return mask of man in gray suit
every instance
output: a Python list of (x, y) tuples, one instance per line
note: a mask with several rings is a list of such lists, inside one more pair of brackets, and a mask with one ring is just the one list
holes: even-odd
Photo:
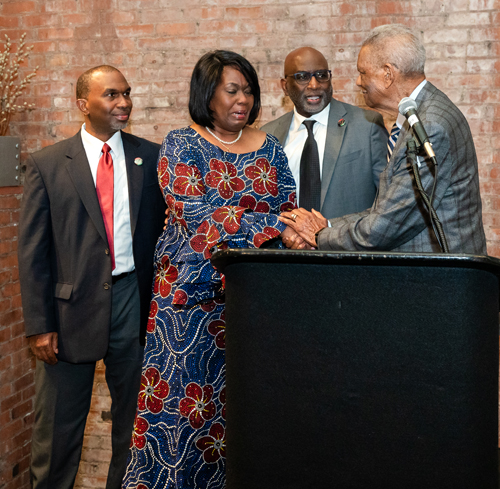
[(125, 471), (140, 383), (144, 337), (147, 323), (153, 276), (153, 257), (155, 245), (162, 228), (165, 205), (158, 185), (156, 167), (159, 145), (120, 131), (127, 125), (132, 107), (129, 84), (118, 70), (110, 66), (98, 66), (81, 75), (77, 84), (77, 105), (86, 121), (77, 135), (32, 154), (28, 159), (19, 233), (19, 269), (26, 334), (36, 358), (36, 394), (31, 467), (33, 487), (37, 489), (69, 489), (73, 486), (80, 459), (86, 419), (89, 412), (96, 360), (105, 359), (106, 379), (112, 397), (112, 456), (106, 488), (119, 489)]
[[(424, 78), (425, 50), (419, 39), (406, 27), (395, 24), (375, 28), (363, 44), (358, 57), (358, 86), (362, 89), (367, 105), (398, 116), (397, 125), (401, 130), (388, 165), (380, 177), (379, 193), (371, 209), (327, 221), (320, 213), (301, 209), (283, 214), (283, 221), (295, 230), (307, 244), (322, 250), (333, 250), (439, 252), (440, 246), (430, 224), (427, 211), (415, 185), (412, 172), (408, 164), (407, 142), (414, 137), (405, 117), (398, 114), (398, 106), (402, 98), (409, 97), (418, 103), (418, 115), (427, 133), (439, 166), (435, 169), (428, 158), (420, 158), (420, 171), (423, 187), (430, 195), (435, 176), (437, 180), (433, 203), (446, 235), (450, 253), (487, 254), (483, 227), (476, 155), (471, 133), (465, 117), (446, 95)], [(298, 249), (305, 245), (299, 239), (284, 243)]]
[(261, 130), (276, 136), (285, 149), (291, 170), (297, 185), (298, 204), (301, 205), (301, 190), (303, 182), (301, 176), (301, 159), (308, 132), (303, 122), (307, 119), (315, 121), (313, 129), (319, 155), (320, 176), (318, 182), (317, 209), (330, 218), (364, 210), (371, 206), (375, 197), (379, 181), (379, 175), (387, 163), (387, 135), (381, 115), (374, 111), (366, 110), (335, 100), (332, 96), (331, 74), (326, 58), (318, 51), (309, 47), (303, 47), (290, 52), (284, 62), (284, 77), (281, 82), (284, 93), (289, 96), (295, 106), (294, 110), (263, 126)]

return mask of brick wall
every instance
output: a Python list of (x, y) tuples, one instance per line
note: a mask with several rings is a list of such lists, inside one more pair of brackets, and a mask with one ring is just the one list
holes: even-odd
[(28, 487), (28, 473), (31, 432), (33, 420), (34, 373), (33, 370), (34, 362), (28, 350), (22, 317), (21, 300), (17, 264), (17, 227), (22, 188), (0, 187), (0, 488), (13, 489)]
[[(401, 0), (312, 1), (306, 0), (33, 0), (5, 0), (0, 3), (0, 39), (5, 33), (17, 40), (24, 31), (35, 46), (29, 67), (39, 66), (38, 74), (25, 101), (36, 104), (37, 110), (16, 117), (10, 133), (22, 137), (24, 155), (74, 134), (82, 121), (74, 103), (74, 89), (77, 76), (86, 69), (101, 63), (113, 64), (121, 69), (132, 86), (134, 105), (132, 132), (159, 142), (168, 131), (189, 123), (187, 108), (189, 77), (196, 60), (209, 49), (221, 48), (235, 50), (246, 56), (256, 67), (260, 77), (263, 96), (262, 124), (291, 109), (279, 85), (284, 56), (291, 50), (302, 45), (310, 45), (322, 51), (329, 61), (334, 75), (334, 96), (349, 103), (362, 104), (362, 99), (355, 85), (357, 53), (361, 42), (372, 27), (383, 23), (403, 22), (421, 31), (428, 52), (427, 73), (429, 79), (448, 94), (461, 108), (470, 122), (479, 157), (484, 219), (490, 255), (500, 256), (500, 60), (500, 0)], [(16, 212), (14, 207), (6, 210), (12, 214), (7, 225), (0, 216), (0, 235), (8, 244), (0, 244), (0, 347), (6, 351), (0, 359), (1, 390), (0, 429), (11, 429), (17, 438), (5, 438), (0, 430), (0, 487), (26, 488), (26, 446), (31, 421), (32, 383), (31, 361), (20, 333), (20, 314), (15, 259), (15, 232), (2, 236), (3, 229), (15, 229)], [(93, 402), (77, 487), (102, 488), (109, 451), (109, 405), (102, 368), (98, 367)], [(3, 189), (1, 205), (12, 205), (18, 200), (20, 189)]]

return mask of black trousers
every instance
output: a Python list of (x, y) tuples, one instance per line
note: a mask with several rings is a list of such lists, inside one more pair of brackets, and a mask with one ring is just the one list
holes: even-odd
[[(86, 421), (90, 407), (95, 367), (95, 363), (73, 364), (60, 361), (53, 366), (37, 360), (35, 380), (36, 387), (35, 422), (33, 431), (31, 472), (34, 489), (69, 489), (73, 487), (80, 461)], [(112, 398), (112, 457), (109, 469), (106, 489), (119, 489), (125, 470), (135, 414), (141, 374), (143, 348), (139, 342), (139, 296), (136, 275), (132, 274), (113, 285), (112, 298), (112, 315), (109, 347), (104, 360), (106, 367), (106, 381)]]

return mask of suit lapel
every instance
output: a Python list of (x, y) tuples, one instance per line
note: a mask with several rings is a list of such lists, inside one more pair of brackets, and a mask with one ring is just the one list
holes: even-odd
[(140, 151), (140, 144), (137, 139), (134, 138), (127, 133), (122, 132), (122, 138), (125, 156), (129, 194), (129, 200), (130, 216), (132, 236), (134, 235), (136, 227), (139, 211), (142, 195), (144, 173), (143, 165), (138, 165), (134, 163), (135, 159), (141, 156)]
[(66, 168), (81, 199), (90, 217), (99, 233), (105, 242), (107, 242), (107, 238), (104, 224), (94, 182), (88, 161), (81, 138), (80, 132), (72, 138), (70, 147), (66, 155), (67, 160), (66, 164)]
[(282, 146), (284, 146), (289, 130), (292, 120), (294, 111), (292, 111), (281, 117), (274, 133), (277, 138)]
[(348, 121), (342, 126), (338, 126), (338, 121), (346, 115), (346, 111), (343, 104), (332, 98), (330, 105), (330, 109), (323, 161), (321, 189), (321, 206), (323, 205), (326, 194), (331, 182), (344, 136)]

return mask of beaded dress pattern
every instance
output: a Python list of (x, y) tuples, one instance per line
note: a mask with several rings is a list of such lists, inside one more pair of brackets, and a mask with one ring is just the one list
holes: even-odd
[(170, 132), (164, 140), (159, 156), (158, 169), (159, 182), (170, 211), (169, 225), (158, 240), (155, 256), (156, 269), (147, 332), (141, 385), (128, 465), (123, 487), (138, 489), (180, 488), (217, 489), (225, 487), (225, 342), (224, 277), (211, 265), (210, 258), (214, 250), (228, 248), (255, 248), (278, 236), (286, 226), (278, 220), (278, 213), (295, 208), (295, 184), (282, 148), (275, 137), (268, 134), (260, 150), (243, 154), (225, 152), (202, 137), (190, 127)]

